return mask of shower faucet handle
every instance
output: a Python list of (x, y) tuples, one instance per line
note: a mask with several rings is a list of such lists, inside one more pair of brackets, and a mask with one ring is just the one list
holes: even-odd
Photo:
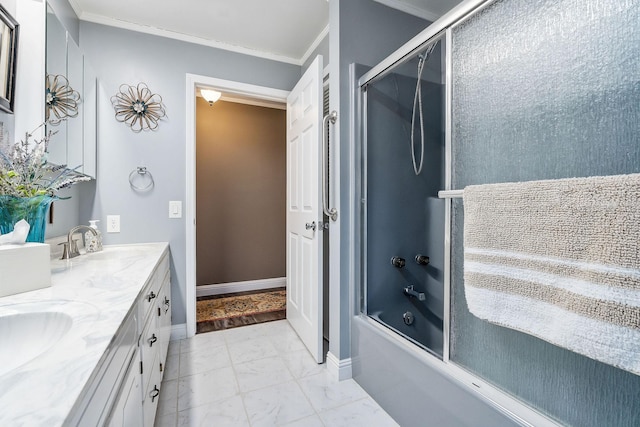
[(422, 265), (427, 265), (430, 263), (430, 259), (429, 257), (424, 255), (419, 254), (415, 256), (415, 260), (417, 264)]
[(391, 263), (394, 267), (399, 268), (403, 268), (405, 265), (406, 264), (405, 259), (397, 256), (395, 256), (391, 258)]

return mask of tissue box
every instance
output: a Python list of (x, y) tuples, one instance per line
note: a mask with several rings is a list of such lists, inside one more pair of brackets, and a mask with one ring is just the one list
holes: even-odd
[(11, 295), (43, 288), (51, 286), (50, 247), (48, 244), (36, 243), (27, 243), (20, 245), (14, 244), (0, 245), (0, 297)]

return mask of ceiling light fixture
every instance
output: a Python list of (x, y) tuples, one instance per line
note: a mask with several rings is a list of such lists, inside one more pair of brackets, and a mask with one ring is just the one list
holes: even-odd
[(217, 101), (219, 100), (222, 94), (218, 91), (209, 89), (201, 89), (200, 91), (202, 96), (209, 104), (211, 106)]

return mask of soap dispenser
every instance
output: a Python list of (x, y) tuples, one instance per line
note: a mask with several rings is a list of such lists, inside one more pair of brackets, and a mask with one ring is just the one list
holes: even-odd
[(100, 231), (97, 226), (97, 222), (100, 220), (90, 220), (89, 223), (91, 228), (95, 230), (96, 236), (88, 230), (85, 234), (85, 240), (86, 250), (88, 253), (101, 251), (103, 249), (102, 244), (102, 235)]

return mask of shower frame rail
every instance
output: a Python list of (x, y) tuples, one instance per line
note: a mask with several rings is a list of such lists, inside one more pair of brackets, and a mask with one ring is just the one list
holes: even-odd
[[(446, 39), (445, 53), (445, 189), (438, 192), (438, 198), (446, 199), (445, 210), (445, 249), (444, 293), (443, 356), (442, 362), (427, 352), (423, 352), (425, 363), (449, 375), (477, 393), (483, 400), (523, 426), (541, 427), (552, 426), (560, 426), (556, 422), (517, 398), (493, 386), (450, 360), (451, 272), (451, 223), (452, 199), (459, 199), (463, 197), (463, 190), (451, 190), (452, 181), (452, 30), (459, 25), (497, 0), (466, 0), (444, 15), (406, 43), (359, 78), (352, 93), (356, 98), (352, 104), (360, 112), (359, 123), (362, 127), (359, 132), (359, 144), (361, 156), (366, 156), (367, 86), (385, 76), (397, 66), (409, 60), (428, 45), (440, 39)], [(391, 335), (395, 334), (366, 316), (367, 310), (366, 289), (354, 290), (361, 299), (359, 306), (360, 312), (373, 327)], [(355, 211), (364, 214), (360, 218), (360, 227), (353, 228), (362, 230), (362, 224), (366, 224), (366, 205), (362, 192), (366, 193), (366, 179), (357, 192)], [(360, 261), (360, 284), (366, 283), (365, 261)], [(353, 173), (358, 170), (362, 173), (354, 155)], [(361, 244), (366, 242), (366, 233), (361, 232)], [(354, 255), (362, 257), (362, 253), (356, 250)], [(358, 180), (352, 175), (354, 184)]]
[(423, 49), (425, 45), (430, 44), (441, 36), (447, 29), (452, 27), (466, 19), (497, 0), (467, 0), (458, 5), (429, 26), (375, 66), (369, 71), (359, 78), (358, 84), (361, 88), (374, 81), (383, 77), (397, 65), (409, 59)]
[(442, 190), (438, 192), (438, 197), (441, 199), (463, 198), (463, 190)]

